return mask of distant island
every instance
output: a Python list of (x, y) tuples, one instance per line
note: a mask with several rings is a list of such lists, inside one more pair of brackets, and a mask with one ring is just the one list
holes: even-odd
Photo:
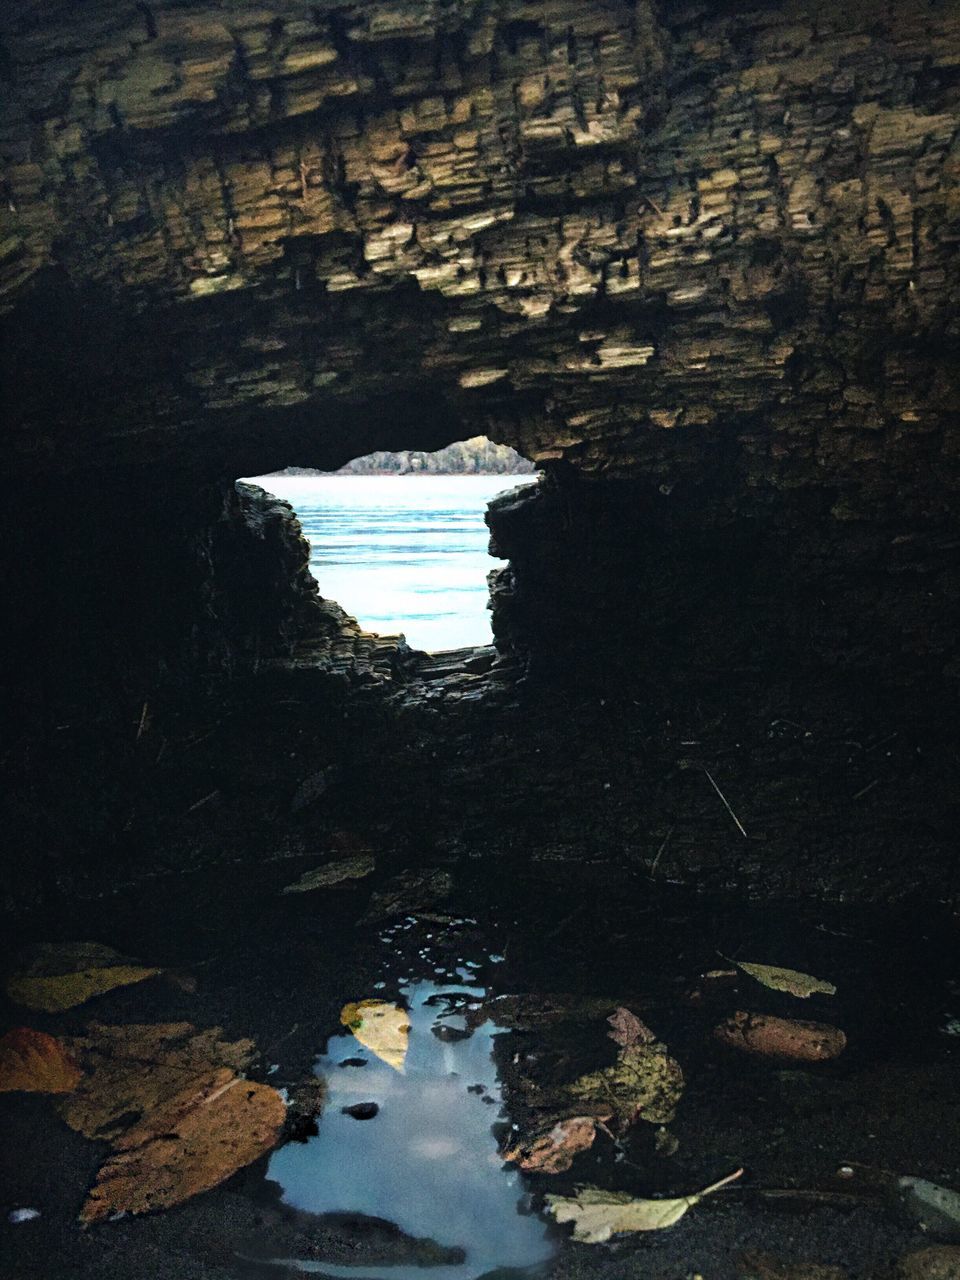
[[(381, 451), (355, 459), (333, 474), (352, 475), (417, 474), (440, 475), (474, 475), (487, 474), (504, 475), (529, 474), (535, 471), (534, 464), (508, 446), (497, 444), (482, 435), (452, 444), (435, 452), (410, 450), (394, 452)], [(287, 467), (283, 471), (271, 474), (302, 475), (328, 474), (313, 468)]]

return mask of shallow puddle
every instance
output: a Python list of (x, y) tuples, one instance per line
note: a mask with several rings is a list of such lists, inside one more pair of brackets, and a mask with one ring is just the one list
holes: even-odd
[[(522, 1212), (524, 1192), (521, 1175), (504, 1165), (495, 1129), (505, 1115), (492, 1042), (500, 1029), (491, 1021), (469, 1030), (459, 1009), (483, 999), (485, 989), (469, 982), (454, 986), (415, 980), (400, 987), (400, 1001), (409, 1015), (409, 1048), (399, 1070), (379, 1058), (349, 1033), (332, 1036), (315, 1072), (327, 1080), (327, 1103), (314, 1138), (284, 1147), (271, 1158), (267, 1176), (282, 1186), (284, 1202), (308, 1213), (362, 1215), (388, 1220), (411, 1237), (428, 1239), (465, 1254), (462, 1264), (432, 1266), (427, 1274), (437, 1280), (472, 1280), (493, 1270), (527, 1268), (546, 1261), (554, 1251), (541, 1218)], [(333, 1275), (363, 1276), (361, 1269), (304, 1261), (300, 1267)], [(399, 1266), (375, 1269), (398, 1280), (424, 1275), (421, 1267)], [(366, 1103), (378, 1108), (369, 1119), (352, 1114)]]
[[(543, 1213), (546, 1194), (570, 1196), (579, 1183), (640, 1197), (686, 1195), (744, 1166), (743, 1178), (688, 1214), (677, 1226), (590, 1256), (620, 1274), (671, 1280), (690, 1271), (735, 1280), (740, 1251), (751, 1246), (859, 1269), (886, 1263), (915, 1238), (859, 1170), (922, 1176), (952, 1187), (960, 1182), (955, 922), (950, 916), (698, 898), (608, 871), (600, 893), (596, 873), (529, 864), (495, 876), (488, 867), (458, 866), (427, 906), (390, 907), (398, 878), (393, 868), (349, 889), (294, 895), (280, 892), (302, 869), (279, 865), (228, 883), (226, 872), (83, 905), (24, 925), (15, 945), (57, 938), (105, 941), (164, 972), (54, 1017), (5, 1005), (5, 1026), (27, 1024), (69, 1037), (95, 1024), (188, 1023), (256, 1041), (251, 1077), (294, 1095), (306, 1079), (322, 1077), (327, 1093), (312, 1136), (301, 1131), (222, 1185), (165, 1212), (105, 1222), (82, 1234), (75, 1220), (107, 1148), (65, 1130), (50, 1101), (0, 1097), (0, 1118), (17, 1124), (0, 1164), (0, 1197), (9, 1211), (35, 1207), (41, 1217), (0, 1226), (0, 1241), (26, 1273), (139, 1276), (141, 1242), (152, 1239), (178, 1280), (204, 1249), (222, 1258), (231, 1278), (253, 1264), (278, 1277), (320, 1273), (342, 1280), (475, 1280), (490, 1273), (547, 1271), (567, 1257), (564, 1232)], [(618, 1005), (630, 1008), (683, 1071), (672, 1119), (616, 1119), (560, 1173), (522, 1172), (502, 1154), (541, 1135), (545, 1118), (580, 1113), (570, 1087), (611, 1067), (620, 1052), (607, 1020)], [(843, 1029), (848, 1046), (836, 1061), (807, 1063), (752, 1057), (718, 1042), (713, 1030), (736, 1010), (773, 1017), (818, 1019)], [(392, 1061), (345, 1012), (371, 999), (393, 1007), (409, 1035)], [(791, 966), (838, 988), (804, 998), (768, 988), (733, 962)]]

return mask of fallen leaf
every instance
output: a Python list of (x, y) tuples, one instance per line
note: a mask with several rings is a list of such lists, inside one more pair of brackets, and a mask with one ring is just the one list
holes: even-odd
[(952, 1243), (960, 1242), (960, 1193), (925, 1179), (913, 1177), (900, 1177), (896, 1184), (896, 1195), (902, 1212), (908, 1219), (935, 1238)]
[(573, 1098), (594, 1108), (614, 1108), (623, 1124), (629, 1125), (639, 1118), (655, 1124), (666, 1124), (672, 1120), (684, 1086), (683, 1071), (662, 1043), (654, 1041), (631, 1044), (621, 1050), (614, 1064), (599, 1071), (586, 1074), (567, 1087), (566, 1092)]
[(41, 1031), (20, 1027), (10, 1031), (0, 1038), (0, 1092), (17, 1091), (52, 1093), (69, 1093), (77, 1086), (82, 1074), (75, 1062), (57, 1039)]
[(846, 1047), (846, 1037), (842, 1030), (825, 1023), (787, 1019), (738, 1011), (714, 1029), (714, 1037), (726, 1045), (752, 1054), (788, 1060), (811, 1062), (827, 1061), (838, 1056)]
[(378, 1057), (396, 1070), (402, 1073), (409, 1041), (410, 1025), (408, 1012), (398, 1006), (379, 1000), (364, 1000), (345, 1005), (341, 1012), (341, 1023), (350, 1029), (356, 1039)]
[(606, 1019), (612, 1028), (608, 1036), (622, 1047), (629, 1047), (636, 1044), (650, 1044), (656, 1041), (654, 1033), (635, 1015), (629, 1009), (620, 1006)]
[(149, 1113), (116, 1142), (116, 1153), (105, 1162), (79, 1216), (88, 1225), (122, 1212), (138, 1214), (171, 1207), (213, 1187), (270, 1150), (277, 1141), (285, 1120), (285, 1105), (279, 1093), (271, 1087), (240, 1078), (224, 1067), (197, 1081)]
[(41, 944), (20, 955), (18, 970), (7, 980), (6, 991), (11, 1000), (26, 1007), (52, 1013), (64, 1011), (117, 987), (136, 983), (160, 973), (158, 968), (141, 966), (124, 958), (111, 948), (95, 943), (70, 943), (66, 944)]
[(558, 1223), (574, 1222), (573, 1240), (587, 1243), (603, 1243), (614, 1235), (629, 1232), (662, 1230), (677, 1223), (688, 1210), (704, 1198), (739, 1178), (744, 1171), (740, 1169), (697, 1193), (679, 1198), (656, 1200), (633, 1199), (628, 1193), (606, 1192), (596, 1188), (582, 1188), (574, 1197), (546, 1196), (547, 1205)]
[(795, 970), (773, 966), (742, 962), (737, 962), (738, 968), (768, 988), (787, 993), (799, 998), (807, 998), (816, 993), (835, 995), (837, 989), (834, 984)]
[(74, 1093), (58, 1104), (61, 1115), (70, 1127), (90, 1138), (112, 1139), (218, 1068), (226, 1068), (235, 1073), (244, 1070), (254, 1056), (255, 1046), (248, 1040), (225, 1042), (219, 1027), (198, 1031), (191, 1023), (180, 1023), (114, 1026), (92, 1023), (82, 1037), (66, 1038), (66, 1046), (85, 1073)]
[(299, 880), (283, 888), (282, 894), (300, 893), (362, 879), (372, 873), (375, 868), (375, 861), (372, 855), (364, 854), (327, 864), (303, 873)]
[(558, 1121), (547, 1131), (513, 1148), (504, 1154), (504, 1159), (517, 1164), (520, 1169), (526, 1172), (555, 1173), (563, 1172), (570, 1168), (576, 1154), (591, 1147), (596, 1137), (596, 1119), (591, 1116), (578, 1116)]

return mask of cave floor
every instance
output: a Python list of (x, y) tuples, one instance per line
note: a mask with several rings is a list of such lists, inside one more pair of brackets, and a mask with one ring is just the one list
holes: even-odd
[[(292, 1276), (313, 1273), (408, 1280), (418, 1266), (436, 1280), (473, 1280), (471, 1241), (457, 1235), (463, 1198), (477, 1195), (483, 1241), (516, 1227), (519, 1201), (541, 1246), (543, 1196), (587, 1184), (647, 1197), (688, 1194), (741, 1167), (744, 1176), (669, 1228), (608, 1245), (571, 1244), (551, 1225), (537, 1274), (561, 1277), (783, 1276), (777, 1265), (839, 1265), (852, 1275), (879, 1275), (899, 1256), (931, 1240), (891, 1205), (890, 1179), (903, 1173), (955, 1186), (960, 1182), (960, 1048), (955, 919), (928, 908), (752, 903), (740, 895), (706, 895), (569, 860), (512, 861), (492, 877), (481, 858), (439, 861), (428, 855), (413, 869), (387, 857), (361, 879), (302, 893), (281, 892), (328, 855), (194, 869), (18, 917), (9, 936), (12, 952), (30, 943), (96, 940), (163, 972), (60, 1013), (32, 1013), (4, 1002), (3, 1028), (23, 1023), (58, 1036), (78, 1035), (92, 1024), (193, 1023), (257, 1042), (250, 1076), (295, 1091), (327, 1048), (330, 1064), (349, 1053), (340, 1011), (348, 1002), (373, 998), (412, 1005), (417, 990), (459, 992), (460, 1003), (440, 1006), (436, 1021), (464, 1012), (446, 1043), (415, 1017), (405, 1087), (414, 1087), (431, 1051), (461, 1053), (491, 1031), (484, 1075), (489, 1123), (456, 1145), (477, 1072), (462, 1071), (452, 1115), (438, 1092), (391, 1129), (391, 1092), (372, 1121), (342, 1120), (334, 1085), (345, 1073), (373, 1081), (371, 1065), (329, 1070), (333, 1084), (313, 1137), (310, 1126), (218, 1187), (163, 1212), (78, 1227), (77, 1214), (108, 1148), (67, 1128), (48, 1097), (1, 1095), (0, 1204), (41, 1210), (35, 1221), (0, 1225), (5, 1277), (178, 1277)], [(538, 1090), (611, 1061), (615, 1051), (605, 1017), (620, 1005), (644, 1019), (683, 1071), (673, 1119), (665, 1126), (640, 1119), (613, 1140), (604, 1132), (559, 1175), (504, 1173), (497, 1151), (536, 1114)], [(715, 1041), (712, 1028), (738, 1010), (826, 1022), (843, 1029), (848, 1045), (836, 1060), (804, 1064), (742, 1054)], [(440, 1175), (416, 1231), (401, 1231), (406, 1192), (336, 1212), (311, 1211), (336, 1203), (335, 1185), (360, 1158), (375, 1159), (369, 1182), (388, 1182), (414, 1151), (430, 1147)], [(731, 969), (731, 959), (789, 966), (836, 984), (837, 994), (798, 999)], [(339, 1123), (337, 1149), (311, 1180), (311, 1145)], [(428, 1238), (449, 1249), (467, 1244), (467, 1263), (442, 1264)], [(423, 1200), (423, 1163), (409, 1185), (410, 1201)], [(301, 1200), (284, 1172), (298, 1162)], [(481, 1270), (497, 1271), (496, 1243)], [(500, 1180), (513, 1177), (506, 1211)], [(346, 855), (370, 867), (357, 845)]]
[(311, 659), (275, 664), (248, 681), (215, 685), (185, 705), (151, 697), (59, 715), (7, 751), (8, 823), (19, 843), (1, 891), (14, 910), (63, 895), (92, 897), (135, 882), (214, 866), (331, 854), (357, 840), (402, 866), (482, 858), (497, 876), (521, 862), (590, 864), (598, 876), (626, 870), (643, 885), (685, 884), (703, 892), (735, 892), (766, 899), (886, 903), (908, 900), (955, 908), (960, 896), (960, 849), (956, 837), (960, 783), (960, 739), (948, 707), (935, 719), (929, 701), (913, 701), (908, 690), (883, 694), (849, 676), (766, 670), (690, 676), (597, 691), (571, 673), (564, 683), (518, 679), (516, 670), (489, 668), (489, 651), (477, 651), (470, 671), (470, 650), (396, 674), (386, 661), (319, 665)]
[[(332, 1094), (315, 1132), (289, 1121), (277, 1151), (174, 1208), (79, 1229), (76, 1216), (110, 1148), (69, 1129), (42, 1095), (0, 1094), (0, 1204), (40, 1210), (38, 1219), (0, 1224), (3, 1276), (220, 1277), (319, 1274), (368, 1280), (458, 1280), (523, 1270), (514, 1255), (486, 1255), (487, 1242), (532, 1237), (539, 1272), (555, 1277), (797, 1277), (796, 1264), (837, 1266), (858, 1277), (885, 1274), (894, 1259), (931, 1241), (893, 1199), (897, 1175), (960, 1185), (960, 979), (957, 951), (954, 739), (851, 686), (738, 679), (616, 696), (531, 686), (482, 662), (470, 673), (459, 659), (398, 680), (285, 665), (185, 708), (147, 701), (126, 709), (119, 743), (116, 709), (66, 718), (14, 759), (13, 829), (23, 834), (24, 854), (9, 869), (8, 949), (88, 940), (106, 945), (163, 973), (57, 1014), (31, 1013), (4, 1001), (0, 1032), (22, 1024), (66, 1038), (100, 1025), (189, 1023), (255, 1042), (249, 1077), (297, 1093), (337, 1048), (346, 1004), (372, 998), (412, 1010), (409, 1120), (393, 1123), (389, 1088), (372, 1120), (345, 1119)], [(552, 1113), (543, 1098), (613, 1060), (606, 1018), (619, 1006), (642, 1017), (683, 1073), (673, 1121), (607, 1125), (563, 1173), (503, 1171), (500, 1151)], [(543, 1216), (545, 1194), (569, 1195), (581, 1183), (642, 1197), (690, 1194), (742, 1167), (743, 1175), (671, 1226), (610, 1245), (575, 1244)], [(830, 1023), (848, 1042), (837, 1060), (812, 1063), (743, 1054), (718, 1042), (711, 1032), (735, 1011)], [(415, 1070), (415, 1048), (439, 1044), (447, 1055), (487, 1052), (486, 1092), (449, 1096), (450, 1076)], [(732, 960), (787, 966), (836, 984), (838, 994), (796, 999), (732, 969)], [(305, 892), (281, 892), (315, 867), (347, 861), (364, 872), (361, 879)], [(424, 996), (476, 1006), (448, 1039), (433, 1037)], [(336, 1202), (348, 1169), (365, 1195)], [(440, 1165), (407, 1167), (412, 1153), (430, 1149)], [(421, 1194), (376, 1198), (392, 1180)], [(377, 1090), (369, 1053), (357, 1078)], [(454, 1226), (472, 1202), (475, 1230)], [(403, 1216), (418, 1198), (426, 1216)]]

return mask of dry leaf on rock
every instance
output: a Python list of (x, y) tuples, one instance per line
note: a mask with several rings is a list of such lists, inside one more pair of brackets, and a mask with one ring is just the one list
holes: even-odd
[(334, 886), (358, 880), (370, 875), (375, 870), (375, 861), (372, 855), (362, 854), (336, 862), (324, 865), (303, 873), (299, 880), (283, 888), (281, 892), (285, 894), (307, 892), (317, 889)]
[(738, 1011), (714, 1029), (714, 1037), (726, 1045), (756, 1055), (788, 1060), (808, 1062), (826, 1061), (836, 1057), (846, 1048), (846, 1037), (842, 1030), (825, 1023), (787, 1019)]
[(529, 1141), (518, 1145), (503, 1155), (505, 1160), (516, 1163), (524, 1172), (557, 1173), (569, 1170), (576, 1154), (591, 1147), (595, 1139), (597, 1120), (591, 1116), (577, 1116), (558, 1121), (547, 1131)]
[(84, 1036), (67, 1039), (65, 1043), (84, 1071), (84, 1077), (73, 1094), (58, 1105), (62, 1116), (72, 1128), (90, 1138), (115, 1138), (118, 1134), (218, 1068), (227, 1068), (234, 1073), (244, 1070), (254, 1055), (255, 1047), (251, 1040), (224, 1041), (219, 1027), (198, 1031), (191, 1023), (114, 1026), (92, 1023)]
[(158, 968), (141, 966), (123, 957), (111, 948), (95, 943), (70, 943), (66, 944), (40, 944), (18, 957), (18, 970), (7, 980), (6, 991), (11, 1000), (20, 1005), (50, 1013), (60, 1012), (81, 1004), (93, 997), (118, 987), (139, 982), (160, 972)]
[(736, 962), (739, 969), (769, 988), (790, 994), (799, 998), (807, 998), (816, 993), (835, 995), (837, 990), (834, 984), (795, 970), (773, 966), (742, 962)]
[(41, 1031), (20, 1027), (8, 1032), (0, 1038), (0, 1092), (17, 1091), (52, 1093), (70, 1093), (81, 1080), (81, 1073), (76, 1063), (57, 1039)]
[(596, 1188), (583, 1188), (573, 1197), (546, 1196), (547, 1205), (558, 1223), (572, 1222), (574, 1226), (573, 1239), (585, 1243), (603, 1243), (614, 1235), (630, 1232), (662, 1230), (676, 1224), (688, 1210), (702, 1199), (739, 1178), (743, 1171), (737, 1171), (697, 1193), (680, 1198), (657, 1200), (634, 1199), (626, 1193), (606, 1192)]
[(658, 1124), (666, 1124), (672, 1120), (685, 1085), (682, 1070), (662, 1043), (653, 1040), (649, 1042), (631, 1044), (621, 1050), (614, 1064), (599, 1071), (583, 1075), (567, 1088), (567, 1093), (591, 1110), (615, 1108), (621, 1123), (628, 1125), (639, 1119)]
[(654, 1033), (635, 1015), (627, 1008), (620, 1006), (607, 1019), (612, 1029), (609, 1034), (610, 1038), (624, 1048), (637, 1044), (650, 1044), (656, 1041)]
[(116, 1142), (116, 1152), (102, 1166), (80, 1216), (83, 1223), (96, 1223), (119, 1212), (141, 1213), (168, 1208), (212, 1188), (274, 1147), (285, 1120), (285, 1105), (279, 1093), (268, 1086), (240, 1078), (226, 1067), (210, 1073), (148, 1113)]
[(396, 1070), (402, 1073), (409, 1040), (410, 1029), (409, 1013), (398, 1006), (379, 1000), (364, 1000), (345, 1005), (341, 1012), (341, 1023), (350, 1029), (356, 1039), (378, 1057)]

